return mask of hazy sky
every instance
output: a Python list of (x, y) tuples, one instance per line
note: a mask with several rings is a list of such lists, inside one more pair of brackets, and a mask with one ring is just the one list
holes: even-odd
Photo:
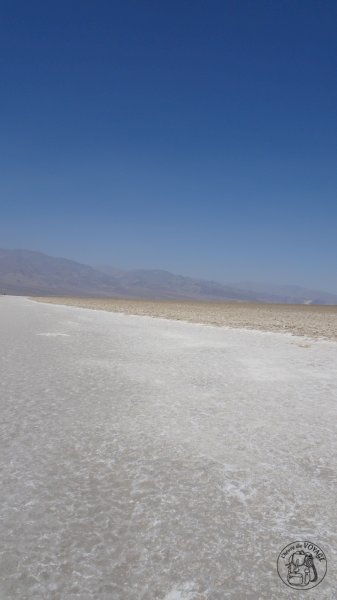
[(337, 2), (333, 0), (142, 1), (70, 0), (2, 0), (0, 4), (1, 83), (0, 106), (0, 196), (1, 200), (0, 247), (34, 249), (83, 261), (127, 267), (162, 268), (181, 273), (228, 281), (253, 280), (296, 283), (337, 292)]

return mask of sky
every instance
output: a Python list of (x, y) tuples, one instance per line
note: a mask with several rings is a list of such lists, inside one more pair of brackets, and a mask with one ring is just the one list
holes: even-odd
[(123, 268), (162, 268), (173, 272), (226, 282), (259, 281), (295, 284), (337, 292), (337, 2), (328, 0), (211, 0), (205, 1), (85, 0), (0, 0), (0, 247), (33, 249), (91, 264), (107, 264)]

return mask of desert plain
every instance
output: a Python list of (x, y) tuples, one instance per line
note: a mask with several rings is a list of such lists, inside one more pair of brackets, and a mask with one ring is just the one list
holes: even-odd
[[(0, 475), (0, 599), (16, 600), (292, 600), (296, 594), (309, 600), (335, 600), (337, 585), (337, 375), (336, 308), (325, 307), (157, 302), (55, 298), (41, 302), (21, 297), (0, 296), (0, 367), (0, 453), (2, 460)], [(325, 553), (324, 564), (316, 561), (319, 580), (313, 589), (293, 590), (278, 576), (277, 559), (283, 548), (296, 540), (314, 543)]]
[(315, 338), (337, 339), (337, 306), (321, 305), (270, 304), (256, 303), (232, 302), (206, 302), (162, 300), (155, 301), (138, 299), (102, 298), (56, 297), (36, 297), (33, 299), (45, 302), (114, 312), (132, 315), (139, 315), (178, 320), (216, 326), (224, 326), (238, 328), (246, 328), (265, 331), (286, 332), (301, 336), (307, 336)]

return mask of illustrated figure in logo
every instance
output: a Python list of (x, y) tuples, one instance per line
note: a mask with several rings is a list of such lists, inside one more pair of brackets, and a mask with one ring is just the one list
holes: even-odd
[(304, 587), (308, 585), (308, 584), (317, 580), (317, 573), (312, 554), (302, 550), (295, 552), (291, 555), (287, 564), (288, 572), (287, 579), (290, 585)]

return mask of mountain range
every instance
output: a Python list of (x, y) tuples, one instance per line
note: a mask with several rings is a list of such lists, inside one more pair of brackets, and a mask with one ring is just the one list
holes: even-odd
[(227, 285), (211, 281), (173, 274), (164, 270), (123, 270), (110, 266), (91, 266), (67, 259), (52, 257), (37, 251), (0, 249), (0, 293), (23, 295), (83, 296), (139, 298), (159, 300), (168, 299), (189, 300), (236, 301), (311, 304), (337, 304), (337, 295), (322, 291), (309, 290), (298, 286), (253, 283), (249, 282)]

